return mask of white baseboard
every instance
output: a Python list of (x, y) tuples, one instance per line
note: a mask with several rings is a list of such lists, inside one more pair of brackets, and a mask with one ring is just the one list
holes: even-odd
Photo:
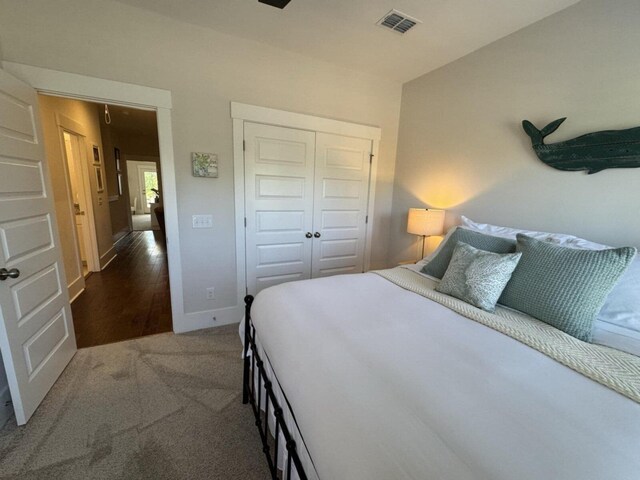
[(72, 302), (84, 290), (84, 276), (80, 276), (68, 284), (68, 288), (69, 296), (71, 300), (69, 301)]
[(173, 329), (175, 333), (181, 333), (220, 326), (240, 322), (244, 313), (244, 306), (236, 306), (184, 314), (182, 319), (173, 319)]
[(114, 235), (113, 236), (114, 242), (114, 246), (123, 239), (130, 233), (132, 232), (131, 228), (127, 227), (126, 227)]
[(80, 294), (82, 294), (85, 290), (85, 288), (81, 288), (72, 298), (70, 292), (70, 299), (69, 303), (73, 303), (75, 299), (77, 299)]
[(116, 258), (117, 254), (114, 246), (112, 246), (107, 252), (100, 257), (100, 269), (103, 270)]
[(6, 404), (11, 401), (11, 397), (8, 385), (5, 385), (0, 392), (0, 428), (5, 425), (6, 421), (13, 415), (13, 408), (12, 404)]

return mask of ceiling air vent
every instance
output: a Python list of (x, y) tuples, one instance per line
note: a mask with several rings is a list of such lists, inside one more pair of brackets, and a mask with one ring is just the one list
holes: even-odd
[(378, 21), (377, 25), (388, 28), (398, 33), (403, 34), (407, 32), (417, 24), (422, 22), (416, 19), (396, 10), (392, 10)]

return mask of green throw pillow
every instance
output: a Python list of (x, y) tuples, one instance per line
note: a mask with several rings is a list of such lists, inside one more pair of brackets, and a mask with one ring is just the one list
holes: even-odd
[(516, 244), (515, 240), (488, 235), (461, 227), (457, 227), (455, 231), (448, 237), (445, 244), (440, 247), (434, 257), (422, 268), (422, 272), (428, 275), (441, 279), (446, 271), (456, 246), (457, 242), (462, 242), (481, 250), (502, 254), (515, 252)]
[(457, 242), (449, 265), (441, 281), (435, 290), (455, 297), (486, 311), (493, 312), (497, 302), (519, 261), (522, 253), (498, 254), (477, 249), (465, 243)]
[(570, 248), (556, 245), (519, 234), (517, 234), (517, 251), (523, 254), (498, 303), (528, 314), (557, 328), (583, 341), (591, 341), (592, 325), (606, 298), (635, 256), (637, 249), (630, 247), (602, 250), (587, 250)]

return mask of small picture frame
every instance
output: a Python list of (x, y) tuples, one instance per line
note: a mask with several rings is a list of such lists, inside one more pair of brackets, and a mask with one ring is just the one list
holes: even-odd
[(98, 165), (94, 165), (95, 176), (96, 178), (97, 192), (100, 193), (104, 192), (104, 185), (102, 171), (100, 166)]
[(123, 179), (122, 181), (123, 176), (121, 172), (118, 172), (117, 174), (118, 194), (120, 196), (124, 195), (123, 194)]
[(101, 162), (101, 158), (99, 148), (97, 145), (93, 145), (93, 163), (99, 165)]
[(114, 150), (114, 154), (116, 169), (117, 172), (121, 172), (121, 159), (120, 152), (119, 148), (115, 147)]
[(198, 152), (192, 152), (192, 173), (194, 177), (218, 178), (218, 163), (217, 154)]

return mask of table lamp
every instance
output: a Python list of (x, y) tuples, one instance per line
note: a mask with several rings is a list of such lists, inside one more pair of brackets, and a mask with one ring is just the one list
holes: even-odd
[(445, 212), (444, 210), (421, 208), (410, 208), (408, 213), (407, 232), (411, 234), (422, 236), (422, 259), (424, 256), (425, 240), (427, 236), (443, 235)]

